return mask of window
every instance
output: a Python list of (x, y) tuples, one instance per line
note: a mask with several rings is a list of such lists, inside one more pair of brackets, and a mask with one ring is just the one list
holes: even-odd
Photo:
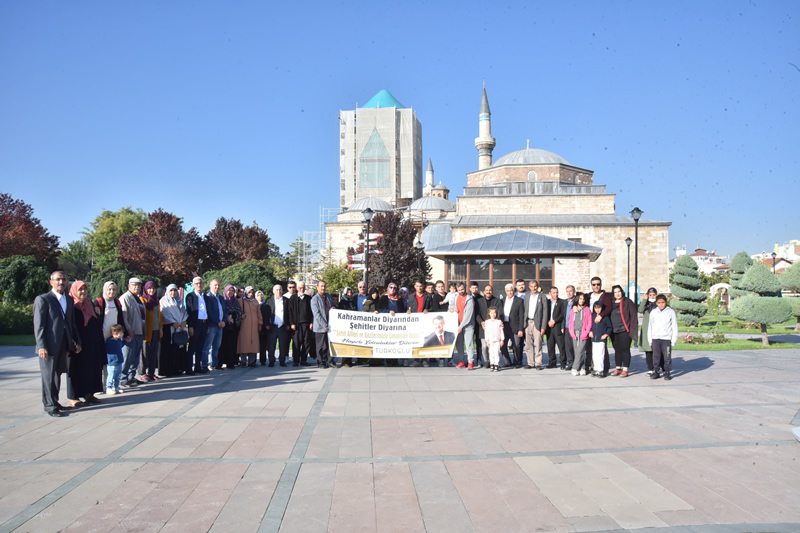
[(576, 238), (572, 237), (574, 238), (569, 238), (566, 240), (571, 241), (577, 243), (581, 243), (582, 241), (582, 239), (580, 238)]
[(553, 281), (554, 257), (526, 257), (504, 258), (452, 258), (446, 259), (446, 282), (477, 281), (482, 291), (486, 284), (492, 285), (496, 295), (501, 296), (504, 292), (504, 286), (520, 278), (526, 281), (537, 280), (543, 291), (548, 291), (552, 285)]

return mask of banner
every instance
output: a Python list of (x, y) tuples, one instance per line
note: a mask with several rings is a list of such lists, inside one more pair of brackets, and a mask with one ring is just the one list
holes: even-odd
[(458, 330), (458, 320), (457, 313), (429, 313), (397, 314), (393, 316), (387, 313), (372, 313), (331, 309), (329, 317), (329, 338), (332, 355), (338, 357), (377, 358), (451, 358)]

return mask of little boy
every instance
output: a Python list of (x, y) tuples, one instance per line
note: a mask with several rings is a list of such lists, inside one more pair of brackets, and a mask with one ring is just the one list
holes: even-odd
[(677, 318), (674, 310), (667, 305), (666, 295), (660, 294), (656, 297), (656, 308), (650, 312), (648, 332), (647, 333), (648, 341), (653, 348), (654, 373), (650, 377), (657, 380), (660, 376), (658, 370), (663, 357), (664, 379), (667, 381), (671, 380), (672, 363), (671, 358), (671, 349), (678, 341), (678, 327)]
[(122, 351), (124, 330), (123, 326), (119, 324), (115, 324), (110, 327), (111, 335), (105, 342), (106, 343), (107, 361), (107, 371), (106, 394), (111, 395), (118, 394), (122, 392), (119, 388), (123, 361)]
[(593, 377), (605, 378), (605, 364), (606, 340), (612, 331), (612, 324), (609, 316), (604, 316), (598, 324), (594, 319), (601, 314), (604, 308), (603, 302), (599, 300), (593, 305), (592, 326), (589, 336), (592, 340), (592, 349)]

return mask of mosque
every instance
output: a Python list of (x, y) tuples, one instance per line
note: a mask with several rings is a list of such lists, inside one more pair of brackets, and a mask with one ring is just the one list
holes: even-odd
[[(326, 223), (326, 244), (331, 260), (344, 260), (347, 249), (362, 231), (364, 210), (368, 207), (377, 212), (399, 209), (418, 227), (419, 239), (431, 261), (433, 279), (492, 284), (497, 295), (505, 284), (519, 278), (527, 280), (536, 279), (545, 291), (554, 285), (562, 291), (570, 283), (580, 291), (590, 291), (590, 277), (601, 276), (607, 289), (613, 284), (625, 286), (628, 279), (633, 283), (635, 243), (629, 247), (625, 239), (635, 239), (635, 223), (631, 216), (616, 214), (615, 195), (606, 192), (606, 186), (595, 184), (592, 170), (573, 165), (552, 151), (528, 147), (492, 160), (496, 142), (491, 133), (491, 113), (486, 90), (484, 86), (478, 119), (478, 137), (474, 140), (478, 154), (478, 169), (466, 174), (466, 185), (459, 196), (451, 200), (450, 191), (442, 182), (435, 183), (433, 164), (429, 158), (422, 193), (409, 203), (395, 194), (391, 197), (367, 196), (356, 198), (332, 221)], [(639, 281), (640, 291), (652, 286), (663, 292), (668, 292), (669, 222), (640, 218), (638, 226)], [(352, 168), (360, 168), (355, 162), (342, 162)], [(419, 126), (418, 131), (421, 154), (421, 130)]]

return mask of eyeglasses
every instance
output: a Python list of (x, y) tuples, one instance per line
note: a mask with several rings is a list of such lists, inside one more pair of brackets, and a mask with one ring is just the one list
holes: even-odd
[(593, 283), (590, 285), (595, 286), (601, 286), (601, 284), (599, 283)]

